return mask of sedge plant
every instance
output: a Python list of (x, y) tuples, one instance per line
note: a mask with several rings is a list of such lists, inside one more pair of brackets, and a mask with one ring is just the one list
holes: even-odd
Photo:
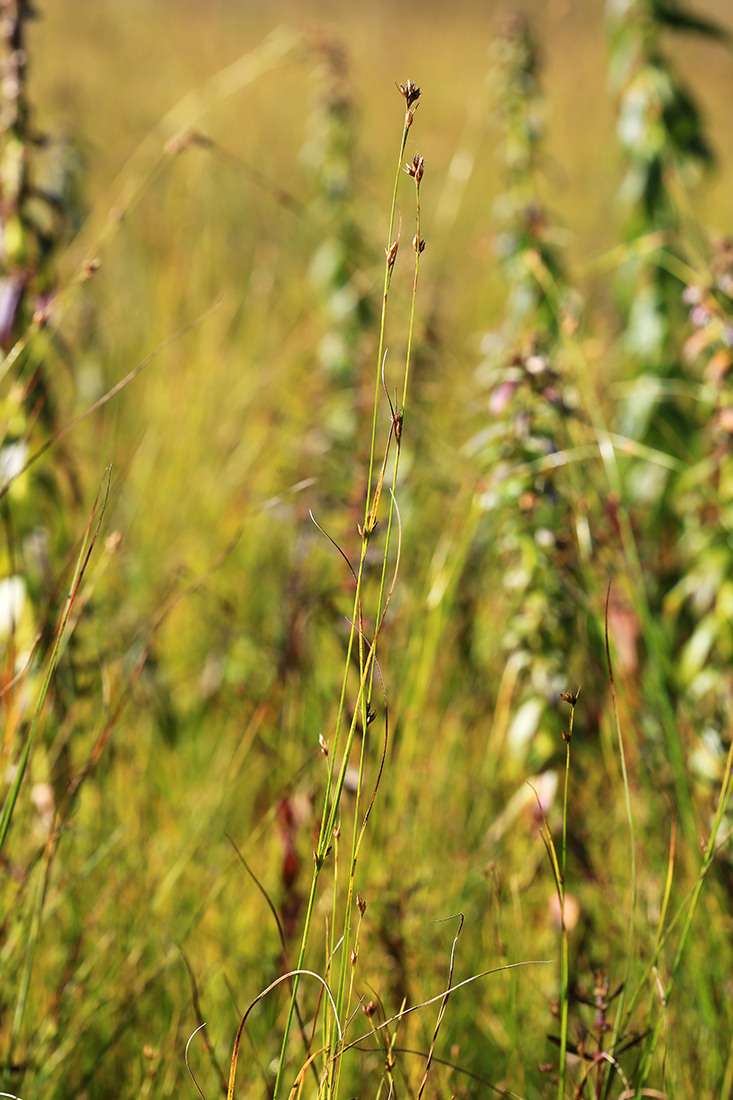
[[(412, 346), (419, 265), (424, 243), (420, 235), (419, 199), (424, 160), (419, 156), (406, 168), (415, 183), (416, 211), (416, 231), (413, 239), (414, 261), (413, 290), (406, 349), (401, 408), (390, 405), (390, 423), (383, 461), (374, 488), (372, 482), (377, 463), (377, 435), (380, 391), (383, 385), (387, 311), (389, 293), (400, 244), (400, 234), (395, 235), (398, 187), (404, 172), (403, 157), (415, 116), (421, 90), (410, 80), (398, 87), (406, 105), (389, 217), (379, 335), (364, 523), (359, 526), (361, 549), (358, 565), (352, 572), (355, 588), (345, 664), (332, 743), (323, 747), (328, 762), (322, 814), (311, 883), (274, 1088), (275, 1100), (279, 1094), (286, 1066), (288, 1043), (296, 1007), (299, 985), (312, 935), (312, 926), (321, 874), (331, 851), (337, 852), (342, 795), (359, 723), (362, 736), (354, 811), (354, 822), (342, 929), (339, 943), (335, 942), (336, 906), (331, 924), (329, 959), (341, 951), (334, 1001), (334, 1029), (326, 1027), (328, 1057), (323, 1080), (324, 1096), (337, 1096), (341, 1062), (339, 1044), (349, 1011), (353, 974), (358, 955), (358, 927), (352, 940), (352, 916), (358, 855), (373, 800), (362, 810), (361, 787), (366, 762), (367, 730), (374, 717), (372, 691), (377, 660), (377, 643), (392, 589), (387, 584), (390, 543), (394, 516), (399, 517), (394, 494), (398, 470)], [(367, 552), (379, 520), (378, 516), (393, 440), (395, 449), (380, 582), (371, 640), (367, 640), (363, 596)], [(359, 675), (350, 725), (344, 726), (353, 651), (357, 650)], [(385, 707), (385, 740), (388, 733), (388, 718)]]

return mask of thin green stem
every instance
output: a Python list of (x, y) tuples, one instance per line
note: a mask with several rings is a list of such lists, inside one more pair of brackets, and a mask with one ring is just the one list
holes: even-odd
[(402, 171), (402, 161), (409, 131), (414, 117), (414, 111), (408, 107), (405, 117), (393, 189), (386, 254), (384, 281), (379, 336), (370, 455), (366, 496), (365, 525), (368, 521), (371, 503), (371, 487), (376, 449), (377, 416), (386, 326), (387, 301), (399, 240), (393, 242), (393, 236), (397, 205), (397, 194)]
[[(303, 970), (312, 922), (319, 876), (331, 846), (359, 715), (364, 733), (359, 770), (359, 789), (363, 775), (365, 758), (367, 718), (377, 640), (381, 625), (381, 588), (374, 638), (365, 656), (361, 602), (366, 554), (375, 523), (382, 477), (372, 498), (372, 479), (375, 465), (377, 419), (386, 323), (387, 301), (399, 240), (393, 241), (398, 189), (407, 137), (414, 118), (413, 104), (420, 94), (409, 81), (407, 87), (402, 89), (407, 105), (391, 202), (380, 327), (368, 477), (360, 559), (357, 573), (353, 609), (333, 742), (329, 749), (329, 761), (317, 849), (314, 853), (314, 867), (296, 970)], [(349, 945), (360, 799), (357, 791), (352, 857), (345, 910), (339, 985), (337, 992), (337, 1017), (342, 1014), (346, 983), (346, 969), (350, 956)], [(359, 639), (359, 687), (352, 720), (342, 748), (339, 772), (334, 782), (336, 759), (341, 743), (341, 731), (354, 642), (357, 632)], [(272, 1099), (277, 1100), (282, 1078), (299, 985), (297, 972), (294, 978)], [(338, 1053), (332, 1061), (326, 1084), (327, 1095), (334, 1095), (338, 1084), (340, 1060)], [(336, 886), (334, 882), (333, 914), (335, 927), (336, 903)], [(389, 541), (384, 556), (383, 577), (386, 566)]]
[(560, 1058), (558, 1084), (558, 1100), (564, 1100), (566, 1078), (569, 1000), (569, 973), (568, 938), (565, 914), (566, 885), (567, 835), (567, 818), (571, 743), (574, 724), (575, 702), (571, 706), (569, 731), (564, 736), (566, 744), (566, 758), (564, 786), (562, 839), (562, 849), (559, 882), (559, 892), (561, 923), (561, 988), (560, 1011)]
[(706, 876), (717, 854), (715, 842), (718, 833), (731, 796), (731, 774), (733, 770), (733, 741), (728, 752), (725, 771), (709, 841), (698, 879), (695, 885), (673, 964), (669, 981), (664, 991), (663, 1006), (658, 1018), (643, 1064), (637, 1088), (637, 1096), (641, 1093), (649, 1074), (665, 1015), (664, 1010), (669, 1002), (689, 936), (695, 914)]
[[(607, 664), (624, 789), (630, 848), (630, 916), (627, 940), (626, 967), (610, 1043), (610, 1050), (615, 1049), (620, 1034), (625, 1002), (633, 960), (635, 932), (635, 919), (637, 890), (635, 844), (635, 835), (623, 738), (620, 723), (610, 651), (608, 631), (608, 609), (611, 587), (609, 582), (606, 600), (605, 625), (605, 640)], [(608, 1097), (614, 1070), (610, 1070), (606, 1078), (603, 1096)]]
[[(413, 164), (412, 170), (414, 174), (416, 198), (416, 231), (414, 239), (415, 262), (410, 315), (403, 381), (401, 407), (392, 410), (393, 428), (396, 446), (395, 457), (392, 475), (392, 488), (385, 541), (385, 545), (377, 604), (377, 621), (381, 615), (386, 583), (386, 571), (394, 517), (395, 497), (401, 450), (401, 444), (405, 413), (414, 333), (416, 304), (420, 259), (424, 246), (420, 230), (420, 184), (423, 172), (423, 158), (419, 157)], [(367, 699), (371, 699), (371, 682)]]

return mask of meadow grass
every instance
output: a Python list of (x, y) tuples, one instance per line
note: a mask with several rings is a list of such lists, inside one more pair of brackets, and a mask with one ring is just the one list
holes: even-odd
[[(492, 24), (470, 4), (423, 19), (400, 13), (384, 50), (382, 9), (340, 18), (340, 36), (272, 30), (222, 6), (214, 19), (168, 4), (119, 22), (114, 6), (45, 4), (46, 20), (30, 30), (30, 90), (43, 126), (60, 102), (68, 129), (87, 137), (80, 172), (90, 218), (65, 253), (57, 249), (61, 361), (48, 373), (63, 425), (90, 407), (172, 335), (181, 335), (66, 438), (81, 489), (76, 502), (54, 447), (32, 468), (60, 481), (57, 505), (40, 510), (43, 484), (23, 475), (5, 496), (5, 557), (29, 500), (53, 532), (49, 585), (17, 630), (21, 650), (38, 625), (67, 624), (45, 665), (3, 695), (5, 762), (27, 765), (9, 773), (0, 820), (0, 1089), (22, 1096), (168, 1096), (190, 1090), (186, 1054), (204, 1095), (327, 1091), (331, 1095), (607, 1095), (727, 1095), (731, 1094), (729, 752), (727, 597), (726, 259), (708, 247), (706, 225), (725, 230), (724, 47), (683, 37), (663, 47), (703, 95), (720, 155), (719, 177), (688, 201), (666, 169), (679, 214), (670, 248), (648, 224), (634, 242), (623, 209), (607, 212), (625, 171), (613, 138), (615, 102), (604, 89), (602, 7), (538, 6), (540, 53), (513, 93), (509, 125), (545, 119), (519, 177), (502, 101), (521, 25)], [(658, 362), (689, 366), (655, 374), (655, 392), (683, 396), (652, 408), (648, 435), (630, 430), (628, 408), (651, 388), (626, 337), (635, 299), (664, 262), (684, 277), (663, 301), (671, 335)], [(69, 618), (63, 610), (98, 485), (113, 463), (104, 521)], [(501, 411), (493, 394), (545, 354), (570, 415), (538, 389), (517, 389)], [(498, 263), (492, 244), (514, 233), (530, 187), (545, 213)], [(649, 461), (680, 476), (658, 507), (636, 492)], [(393, 82), (409, 74), (423, 87), (415, 120), (401, 135), (403, 104)], [(425, 172), (415, 252), (414, 185), (401, 169), (424, 155)], [(38, 796), (51, 786), (59, 831), (45, 833)], [(232, 1045), (248, 1005), (236, 1069), (231, 1086)], [(390, 590), (397, 541), (392, 505), (399, 507), (399, 572)], [(390, 206), (401, 136), (399, 204)], [(309, 513), (355, 566), (355, 579)], [(381, 467), (388, 436), (402, 459)], [(699, 287), (699, 301), (679, 304), (683, 285)], [(362, 844), (363, 812), (382, 777)], [(402, 223), (394, 270), (388, 253)], [(531, 448), (552, 434), (555, 451)], [(5, 640), (5, 684), (14, 648)]]

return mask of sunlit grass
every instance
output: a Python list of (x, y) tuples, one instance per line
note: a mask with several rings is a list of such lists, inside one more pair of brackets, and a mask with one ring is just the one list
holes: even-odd
[[(18, 1051), (33, 1053), (8, 1079), (21, 1096), (172, 1096), (190, 1088), (182, 1053), (198, 1021), (182, 949), (190, 963), (215, 1060), (226, 1073), (240, 1014), (283, 971), (276, 923), (227, 838), (232, 837), (279, 910), (306, 896), (325, 780), (317, 736), (333, 730), (353, 596), (348, 571), (309, 520), (309, 508), (355, 564), (359, 556), (379, 327), (364, 335), (366, 377), (339, 389), (318, 365), (317, 349), (331, 322), (308, 271), (324, 234), (316, 184), (298, 158), (317, 88), (312, 55), (297, 49), (287, 63), (202, 119), (201, 130), (246, 167), (195, 144), (170, 158), (100, 256), (103, 263), (66, 320), (78, 392), (66, 381), (69, 420), (174, 332), (220, 304), (72, 437), (88, 508), (105, 464), (114, 463), (104, 535), (119, 531), (78, 632), (93, 689), (75, 701), (68, 750), (77, 769), (121, 697), (127, 702), (59, 844), (44, 910)], [(507, 665), (501, 634), (512, 604), (489, 515), (476, 506), (485, 487), (466, 443), (487, 424), (486, 395), (474, 379), (483, 333), (499, 322), (504, 293), (495, 258), (496, 134), (483, 88), (491, 26), (485, 12), (470, 6), (421, 16), (352, 10), (338, 22), (352, 54), (357, 123), (353, 205), (365, 244), (359, 281), (378, 306), (384, 268), (383, 225), (394, 165), (394, 84), (411, 74), (423, 88), (418, 140), (405, 153), (426, 157), (421, 282), (409, 422), (397, 495), (403, 527), (401, 571), (380, 648), (394, 737), (355, 885), (366, 902), (355, 989), (390, 1016), (445, 989), (454, 926), (433, 923), (461, 910), (467, 918), (457, 947), (455, 980), (527, 958), (555, 962), (493, 976), (454, 992), (435, 1053), (498, 1087), (528, 1098), (556, 1093), (555, 1004), (561, 991), (553, 880), (525, 780), (563, 771), (562, 725), (543, 720), (526, 752), (517, 748), (517, 670)], [(273, 29), (221, 4), (213, 15), (171, 4), (120, 15), (118, 6), (45, 4), (47, 19), (34, 30), (33, 96), (45, 125), (56, 102), (68, 128), (82, 134), (92, 240), (103, 225), (129, 157), (174, 103)], [(613, 991), (626, 974), (629, 896), (628, 830), (613, 718), (604, 686), (591, 696), (575, 664), (565, 690), (584, 685), (575, 720), (567, 815), (567, 890), (579, 904), (579, 923), (568, 934), (569, 989), (589, 989), (602, 968)], [(609, 205), (621, 175), (609, 150), (614, 120), (603, 86), (600, 4), (580, 13), (538, 4), (554, 107), (542, 195), (568, 228), (570, 262), (595, 256), (619, 240)], [(720, 1095), (733, 1019), (723, 991), (729, 960), (728, 863), (702, 900), (659, 1038), (679, 1094)], [(673, 815), (662, 789), (672, 787), (659, 730), (638, 729), (634, 715), (643, 686), (622, 672), (617, 683), (638, 842), (637, 960), (629, 998), (653, 957), (661, 912), (675, 913), (695, 881), (700, 855), (679, 839), (669, 903), (665, 891)], [(18, 806), (2, 909), (15, 905), (0, 952), (7, 988), (17, 989), (41, 868), (37, 814), (27, 796)], [(285, 987), (255, 1009), (240, 1059), (238, 1092), (272, 1089), (288, 1003)], [(397, 1092), (417, 1093), (438, 1010), (433, 1006), (401, 1021), (392, 1044), (424, 1055), (395, 1053)], [(413, 216), (404, 202), (400, 261), (391, 290), (395, 327), (385, 374), (393, 387), (410, 309)], [(723, 220), (727, 138), (717, 57), (696, 46), (694, 75), (710, 105), (724, 162), (712, 191), (711, 219)], [(476, 135), (475, 163), (453, 221), (436, 218), (445, 179), (467, 133)], [(348, 1054), (340, 1095), (372, 1095), (385, 1060), (384, 1052)], [(51, 718), (31, 765), (31, 784), (57, 778), (67, 764)], [(603, 393), (615, 321), (577, 342)], [(436, 1062), (430, 1090), (478, 1097), (486, 1086)], [(700, 832), (709, 829), (722, 775), (693, 781)], [(330, 900), (317, 905), (306, 964), (321, 973)], [(221, 1088), (218, 1074), (198, 1037), (189, 1054), (207, 1098)], [(605, 683), (597, 623), (584, 640), (589, 682)], [(338, 874), (348, 875), (353, 796), (346, 792)], [(660, 1003), (653, 976), (644, 988), (636, 1029)], [(602, 277), (583, 286), (610, 316), (608, 285)], [(563, 833), (560, 792), (546, 811), (556, 844)], [(300, 866), (294, 884), (284, 878), (283, 854), (291, 840)], [(319, 990), (303, 983), (303, 1015), (312, 1024)], [(13, 1002), (0, 995), (0, 1058)], [(571, 1002), (569, 1043), (578, 1046), (577, 1016), (593, 1013)], [(87, 513), (70, 509), (65, 522), (80, 536)], [(366, 760), (365, 790), (372, 791), (377, 752)], [(278, 197), (278, 188), (298, 197), (305, 217)], [(128, 679), (148, 646), (151, 657), (131, 687)], [(73, 245), (62, 269), (70, 278), (80, 257)], [(370, 1030), (360, 1011), (351, 1036)], [(294, 967), (299, 934), (286, 943)], [(673, 966), (678, 939), (660, 965)], [(283, 823), (284, 799), (296, 823)]]

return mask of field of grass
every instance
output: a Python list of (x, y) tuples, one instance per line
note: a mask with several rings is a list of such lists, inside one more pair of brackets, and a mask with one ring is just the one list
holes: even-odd
[(0, 1095), (35, 1098), (284, 1096), (395, 1097), (733, 1097), (733, 860), (729, 849), (733, 697), (733, 306), (733, 115), (733, 18), (724, 0), (687, 5), (651, 0), (526, 0), (520, 19), (496, 4), (236, 4), (228, 0), (39, 0), (40, 18), (23, 25), (27, 70), (6, 42), (18, 2), (3, 23), (0, 303)]

